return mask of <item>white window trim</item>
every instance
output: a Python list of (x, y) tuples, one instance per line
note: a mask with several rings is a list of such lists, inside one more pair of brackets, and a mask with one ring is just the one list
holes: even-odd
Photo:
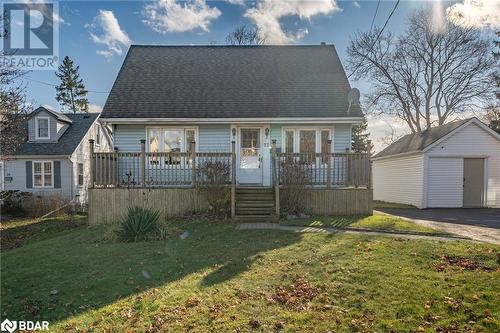
[(333, 132), (334, 132), (333, 128), (322, 127), (312, 126), (304, 126), (302, 127), (282, 127), (282, 152), (286, 152), (286, 131), (293, 131), (294, 135), (294, 144), (293, 153), (299, 153), (300, 145), (300, 131), (306, 131), (315, 130), (316, 136), (315, 149), (316, 153), (321, 153), (321, 131), (329, 131), (329, 139), (332, 140), (331, 149), (333, 153)]
[(98, 125), (97, 123), (96, 130), (95, 145), (98, 147), (102, 146), (101, 145), (101, 131), (99, 123)]
[[(85, 167), (84, 163), (77, 163), (77, 186), (79, 187), (83, 187), (85, 182)], [(82, 184), (79, 183), (80, 176), (79, 169), (79, 165), (82, 165), (82, 174), (81, 172), (82, 178)]]
[[(198, 151), (199, 143), (199, 130), (197, 126), (187, 126), (189, 127), (183, 126), (152, 126), (150, 127), (146, 127), (146, 152), (150, 152), (150, 131), (153, 130), (163, 131), (168, 130), (183, 130), (183, 138), (181, 148), (181, 152), (186, 152), (188, 147), (186, 144), (186, 130), (195, 130), (195, 151)], [(160, 148), (162, 148), (163, 144), (163, 140), (161, 140)]]
[[(46, 116), (38, 116), (40, 117), (35, 117), (35, 138), (38, 139), (50, 139), (50, 117)], [(44, 137), (39, 136), (39, 120), (41, 120), (42, 119), (46, 119), (47, 121), (47, 135), (48, 136)]]
[[(35, 160), (37, 161), (32, 161), (32, 184), (33, 188), (54, 188), (55, 178), (54, 165), (54, 161), (46, 160)], [(42, 174), (41, 172), (42, 178), (42, 183), (45, 184), (45, 172), (44, 167), (45, 163), (51, 163), (51, 168), (52, 182), (51, 186), (44, 186), (46, 185), (39, 186), (35, 185), (35, 166), (34, 168), (35, 163), (41, 163), (42, 165)]]

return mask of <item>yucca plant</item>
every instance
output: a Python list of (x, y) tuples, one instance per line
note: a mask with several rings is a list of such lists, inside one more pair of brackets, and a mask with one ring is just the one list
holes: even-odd
[(159, 227), (158, 219), (159, 220), (160, 213), (157, 211), (142, 207), (134, 206), (136, 207), (129, 207), (127, 212), (120, 221), (120, 229), (118, 233), (121, 238), (127, 241), (132, 241), (134, 242), (147, 239), (148, 235), (158, 231)]

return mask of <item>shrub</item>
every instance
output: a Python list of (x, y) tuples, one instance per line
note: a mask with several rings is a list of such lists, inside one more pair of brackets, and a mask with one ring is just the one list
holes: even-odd
[(23, 207), (24, 209), (30, 217), (39, 217), (56, 210), (62, 207), (65, 207), (55, 212), (50, 216), (61, 216), (73, 212), (73, 206), (69, 205), (69, 200), (65, 199), (59, 194), (51, 194), (49, 195), (34, 195), (30, 196), (25, 200), (23, 202)]
[(24, 192), (16, 190), (9, 190), (7, 191), (0, 191), (0, 200), (2, 213), (13, 214), (22, 214), (26, 212), (23, 206), (24, 202), (29, 199), (33, 195), (29, 192)]
[(308, 172), (304, 161), (302, 161), (291, 156), (289, 156), (280, 162), (280, 175), (282, 187), (280, 204), (281, 203), (282, 210), (289, 214), (298, 214), (305, 212), (304, 196), (305, 194), (304, 188), (310, 183), (310, 176)]
[(231, 168), (229, 164), (223, 161), (208, 161), (201, 163), (197, 171), (197, 175), (198, 189), (205, 193), (207, 199), (211, 210), (215, 215), (224, 217), (229, 215), (230, 211), (230, 190), (226, 185), (230, 182)]
[(150, 235), (159, 231), (159, 225), (158, 221), (160, 215), (158, 211), (154, 211), (146, 208), (136, 206), (134, 207), (129, 207), (127, 212), (120, 222), (120, 229), (118, 230), (118, 234), (121, 239), (135, 242), (149, 239)]

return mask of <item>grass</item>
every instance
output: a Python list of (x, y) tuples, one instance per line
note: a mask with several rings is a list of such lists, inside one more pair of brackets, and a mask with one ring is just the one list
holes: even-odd
[(335, 234), (305, 234), (265, 230), (238, 230), (230, 223), (180, 221), (175, 224), (190, 235), (184, 239), (177, 237), (164, 241), (129, 243), (101, 243), (102, 228), (82, 226), (52, 234), (51, 238), (28, 242), (23, 247), (1, 252), (1, 318), (49, 320), (51, 330), (57, 332), (185, 332), (269, 332), (273, 331), (294, 332), (391, 332), (427, 331), (451, 332), (454, 327), (459, 331), (495, 332), (500, 330), (500, 272), (498, 258), (500, 247), (460, 241), (403, 240), (380, 236)]
[(418, 225), (410, 221), (389, 215), (375, 214), (371, 216), (350, 216), (322, 217), (299, 219), (281, 220), (280, 224), (304, 226), (323, 227), (348, 228), (353, 228), (370, 229), (386, 231), (405, 232), (433, 234), (445, 234), (432, 228)]
[(389, 202), (374, 200), (373, 203), (373, 207), (374, 209), (381, 208), (387, 208), (394, 209), (392, 208), (399, 209), (418, 209), (415, 206), (406, 204)]
[(41, 220), (37, 218), (17, 218), (1, 222), (0, 225), (1, 235), (0, 250), (10, 249), (22, 246), (29, 242), (49, 238), (55, 233), (66, 230), (69, 230), (82, 225), (86, 223), (86, 216), (79, 215), (68, 216), (64, 215), (59, 217), (48, 218)]

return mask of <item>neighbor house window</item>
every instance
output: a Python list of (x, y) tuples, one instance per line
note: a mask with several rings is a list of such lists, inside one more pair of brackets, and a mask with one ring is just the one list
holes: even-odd
[(79, 186), (83, 186), (84, 182), (84, 167), (83, 163), (78, 163), (78, 180), (78, 184)]
[[(191, 142), (196, 142), (196, 138), (197, 130), (194, 128), (149, 128), (147, 133), (148, 139), (148, 151), (151, 153), (172, 153), (167, 156), (151, 156), (150, 161), (151, 165), (159, 164), (162, 159), (164, 164), (180, 164), (182, 160), (181, 156), (174, 153), (191, 152)], [(187, 159), (185, 163), (189, 163), (189, 159)]]
[(33, 161), (33, 187), (53, 187), (53, 161)]
[(35, 120), (35, 124), (36, 138), (39, 139), (49, 139), (49, 117), (36, 117)]
[(101, 126), (97, 125), (96, 130), (96, 137), (95, 142), (97, 146), (98, 144), (98, 147), (101, 143), (101, 134), (100, 127)]

